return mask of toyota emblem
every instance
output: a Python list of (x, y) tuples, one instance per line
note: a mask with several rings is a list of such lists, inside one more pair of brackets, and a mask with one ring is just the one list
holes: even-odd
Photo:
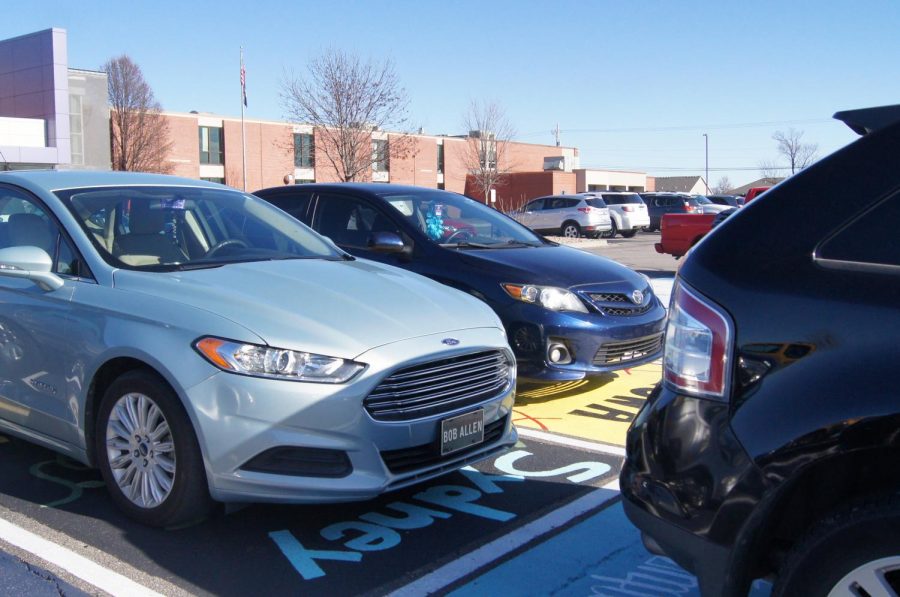
[(644, 299), (644, 295), (642, 291), (638, 290), (634, 290), (632, 293), (632, 299), (634, 303), (638, 305), (642, 304)]
[(446, 345), (451, 346), (455, 346), (459, 344), (460, 342), (458, 339), (454, 338), (446, 338), (441, 341), (441, 342)]

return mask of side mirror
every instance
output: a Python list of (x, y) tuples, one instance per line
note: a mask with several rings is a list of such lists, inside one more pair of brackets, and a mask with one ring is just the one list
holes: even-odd
[(52, 259), (43, 249), (33, 246), (17, 246), (0, 250), (0, 276), (28, 279), (36, 283), (43, 289), (49, 291), (59, 289), (64, 283), (60, 277), (51, 272), (52, 266)]
[(368, 241), (368, 248), (376, 252), (387, 253), (396, 253), (403, 252), (406, 248), (405, 244), (398, 234), (392, 232), (378, 231), (372, 233)]

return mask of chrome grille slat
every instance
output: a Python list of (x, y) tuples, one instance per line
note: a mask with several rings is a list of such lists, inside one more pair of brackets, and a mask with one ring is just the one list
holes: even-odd
[(645, 291), (645, 301), (639, 305), (634, 303), (629, 296), (619, 293), (605, 293), (585, 292), (584, 294), (594, 307), (602, 313), (609, 316), (632, 316), (644, 314), (652, 308), (654, 302), (650, 299), (651, 291)]
[(424, 387), (420, 387), (399, 391), (393, 391), (377, 394), (374, 392), (369, 395), (369, 404), (375, 406), (379, 406), (389, 401), (397, 402), (397, 399), (411, 399), (406, 401), (415, 401), (415, 396), (423, 394), (427, 395), (434, 395), (434, 391), (442, 391), (446, 392), (461, 386), (476, 384), (486, 381), (501, 379), (505, 379), (507, 375), (506, 369), (483, 372), (473, 376), (455, 380), (451, 382), (442, 381), (440, 385), (432, 384)]
[[(477, 359), (433, 367), (405, 373), (396, 373), (391, 375), (388, 379), (397, 380), (410, 378), (410, 377), (431, 375), (436, 372), (460, 367), (477, 363), (492, 361), (497, 361), (503, 359), (502, 354), (499, 354), (487, 356)], [(423, 366), (420, 365), (414, 368), (416, 369)]]
[(378, 409), (377, 414), (381, 416), (412, 413), (435, 407), (445, 407), (446, 412), (447, 411), (456, 409), (455, 403), (467, 400), (476, 396), (480, 396), (493, 390), (499, 390), (505, 387), (506, 381), (498, 381), (493, 384), (481, 387), (468, 393), (442, 400), (434, 401), (424, 404), (403, 406), (402, 408), (392, 408)]
[[(397, 383), (384, 383), (380, 384), (377, 390), (369, 396), (374, 397), (376, 393), (394, 393), (398, 390), (432, 383), (432, 379), (418, 379)], [(485, 372), (495, 372), (499, 366), (505, 364), (500, 362), (493, 362), (482, 366), (470, 369), (456, 370), (441, 377), (442, 380), (448, 380), (471, 374), (473, 375)]]
[(609, 343), (602, 345), (593, 358), (593, 363), (600, 366), (625, 362), (640, 359), (657, 352), (662, 348), (663, 334), (659, 333), (654, 335), (623, 342)]
[(366, 397), (363, 404), (369, 414), (376, 420), (402, 421), (437, 415), (469, 406), (473, 406), (495, 397), (507, 389), (510, 383), (510, 362), (502, 351), (492, 350), (446, 358), (404, 368), (389, 375)]

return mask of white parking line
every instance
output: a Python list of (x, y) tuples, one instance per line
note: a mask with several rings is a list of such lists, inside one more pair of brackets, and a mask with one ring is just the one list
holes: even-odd
[(434, 593), (461, 579), (535, 539), (604, 504), (618, 495), (618, 481), (614, 481), (603, 488), (594, 490), (562, 507), (495, 540), (476, 549), (399, 589), (389, 594), (389, 597), (415, 597)]
[(58, 545), (4, 519), (0, 518), (0, 539), (30, 553), (47, 562), (65, 570), (73, 575), (114, 596), (162, 597), (162, 595), (113, 571), (107, 569), (67, 548)]
[(625, 449), (621, 447), (597, 443), (579, 439), (567, 437), (517, 426), (516, 428), (520, 436), (577, 448), (585, 449), (602, 453), (623, 457), (625, 456)]

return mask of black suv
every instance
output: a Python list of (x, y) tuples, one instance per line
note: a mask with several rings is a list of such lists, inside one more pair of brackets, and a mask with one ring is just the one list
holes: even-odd
[(620, 479), (627, 516), (643, 533), (645, 545), (654, 553), (667, 555), (698, 576), (703, 595), (745, 595), (754, 577), (772, 577), (775, 595), (897, 595), (900, 588), (900, 390), (894, 377), (900, 365), (900, 190), (900, 105), (835, 114), (864, 137), (790, 178), (735, 213), (696, 245), (679, 271), (670, 307), (662, 379), (629, 429), (626, 460)]

